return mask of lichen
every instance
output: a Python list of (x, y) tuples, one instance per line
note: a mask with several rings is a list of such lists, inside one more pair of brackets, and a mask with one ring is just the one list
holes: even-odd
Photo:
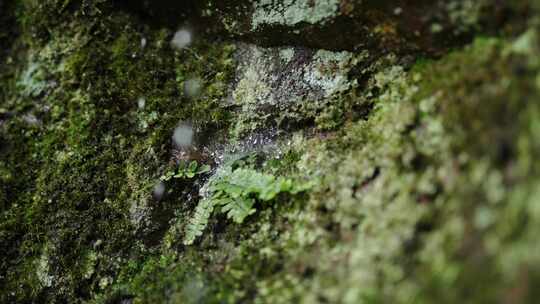
[(288, 26), (293, 26), (300, 23), (319, 24), (335, 16), (339, 9), (340, 1), (336, 0), (328, 0), (312, 2), (305, 0), (288, 0), (282, 1), (258, 0), (253, 3), (252, 29), (255, 30), (264, 25), (272, 25), (276, 24)]
[[(328, 115), (330, 120), (339, 119), (336, 114), (331, 114), (332, 110), (343, 111), (346, 106), (342, 103), (345, 95), (357, 88), (357, 82), (348, 76), (351, 70), (369, 57), (368, 52), (361, 52), (356, 55), (349, 52), (334, 52), (321, 50), (315, 51), (307, 49), (271, 48), (264, 48), (252, 46), (243, 46), (237, 55), (240, 61), (237, 76), (238, 81), (232, 94), (232, 102), (241, 108), (239, 118), (233, 130), (233, 136), (237, 137), (257, 130), (263, 126), (276, 125), (282, 128), (311, 119), (322, 121), (319, 125), (324, 125), (323, 121)], [(283, 51), (290, 57), (284, 65), (282, 61)]]

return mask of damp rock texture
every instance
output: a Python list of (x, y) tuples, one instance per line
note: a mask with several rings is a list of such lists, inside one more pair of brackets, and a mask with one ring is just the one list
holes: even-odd
[(324, 50), (316, 50), (298, 47), (265, 48), (254, 45), (244, 44), (239, 44), (236, 54), (237, 67), (234, 81), (231, 87), (230, 103), (237, 108), (240, 120), (236, 123), (236, 132), (240, 135), (246, 131), (253, 131), (261, 128), (276, 127), (280, 129), (292, 129), (300, 127), (305, 121), (320, 116), (318, 112), (336, 107), (343, 108), (343, 96), (357, 87), (358, 83), (356, 79), (349, 79), (349, 75), (354, 68), (369, 57), (367, 52), (356, 54), (346, 51), (336, 52)]
[(537, 303), (540, 283), (540, 162), (540, 3), (535, 0), (497, 1), (248, 0), (220, 1), (0, 0), (0, 303)]
[[(494, 26), (500, 25), (506, 16), (507, 5), (490, 1), (393, 1), (323, 0), (319, 1), (305, 0), (257, 0), (255, 1), (235, 1), (235, 5), (217, 4), (211, 1), (204, 6), (210, 18), (221, 23), (228, 34), (254, 41), (259, 44), (278, 45), (286, 44), (307, 46), (320, 49), (343, 50), (358, 50), (375, 47), (379, 52), (388, 51), (396, 52), (419, 51), (435, 53), (457, 44), (468, 37), (471, 32), (487, 25)], [(211, 13), (213, 8), (217, 8), (218, 13)]]

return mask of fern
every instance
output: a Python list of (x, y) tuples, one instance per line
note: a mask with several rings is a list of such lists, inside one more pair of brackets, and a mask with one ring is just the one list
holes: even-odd
[(215, 202), (209, 199), (202, 199), (198, 204), (196, 208), (193, 216), (190, 220), (186, 227), (185, 232), (184, 242), (182, 242), (186, 245), (190, 245), (200, 236), (201, 236), (208, 223), (208, 221), (214, 209)]
[(180, 162), (177, 167), (176, 171), (169, 171), (159, 178), (163, 181), (168, 181), (173, 178), (186, 179), (190, 179), (198, 175), (206, 173), (211, 170), (210, 166), (203, 164), (204, 165), (198, 164), (195, 160), (190, 162)]
[(233, 220), (234, 222), (239, 224), (243, 223), (244, 219), (251, 214), (255, 213), (253, 206), (255, 204), (255, 200), (251, 198), (239, 197), (235, 199), (229, 198), (220, 200), (218, 204), (222, 205), (221, 212), (226, 213), (228, 218)]
[(240, 168), (233, 171), (229, 170), (223, 171), (223, 174), (218, 174), (209, 181), (207, 190), (209, 194), (208, 198), (201, 200), (196, 208), (193, 218), (190, 220), (186, 228), (184, 240), (184, 245), (191, 245), (203, 232), (214, 209), (218, 212), (226, 214), (227, 218), (238, 224), (244, 223), (245, 218), (255, 213), (256, 209), (254, 207), (257, 201), (264, 202), (272, 201), (279, 193), (288, 193), (295, 194), (306, 190), (311, 186), (308, 184), (294, 184), (291, 179), (281, 178), (277, 178), (273, 175), (261, 173), (251, 169)]
[(260, 173), (250, 169), (236, 169), (231, 175), (224, 178), (218, 185), (214, 186), (215, 190), (224, 192), (225, 194), (234, 197), (243, 196), (252, 194), (262, 201), (269, 201), (275, 198), (280, 192), (292, 192), (294, 187), (292, 180), (283, 178), (276, 178), (272, 175)]

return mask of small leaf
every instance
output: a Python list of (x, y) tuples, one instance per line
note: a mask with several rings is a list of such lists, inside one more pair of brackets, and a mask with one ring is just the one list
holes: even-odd
[(290, 193), (293, 194), (297, 194), (309, 190), (315, 186), (315, 182), (313, 181), (306, 181), (308, 182), (304, 182), (296, 184), (292, 187), (291, 188)]
[(208, 223), (208, 221), (214, 209), (215, 204), (212, 200), (208, 199), (202, 199), (198, 204), (196, 208), (193, 216), (190, 220), (186, 227), (185, 231), (184, 242), (183, 240), (184, 245), (190, 245), (200, 236), (201, 236)]
[(236, 223), (240, 224), (243, 223), (244, 219), (255, 212), (255, 209), (252, 208), (255, 203), (253, 199), (245, 198), (237, 198), (239, 199), (230, 200), (228, 204), (224, 205), (221, 209), (221, 212), (227, 213), (227, 217), (231, 219)]
[(174, 173), (173, 171), (169, 171), (167, 172), (162, 176), (160, 178), (161, 181), (168, 181), (173, 177)]
[(200, 174), (208, 172), (212, 169), (211, 168), (209, 165), (202, 165), (198, 170), (198, 174)]
[(233, 198), (237, 198), (241, 196), (244, 192), (244, 188), (241, 187), (236, 185), (230, 184), (228, 186), (224, 188), (224, 191)]
[(187, 163), (184, 161), (180, 161), (178, 164), (178, 169), (179, 173), (180, 171), (184, 171), (187, 167)]

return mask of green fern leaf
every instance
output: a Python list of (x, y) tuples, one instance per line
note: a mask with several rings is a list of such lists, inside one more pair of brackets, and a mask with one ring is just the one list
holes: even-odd
[(200, 236), (201, 236), (208, 223), (208, 221), (214, 209), (215, 203), (212, 199), (204, 199), (200, 201), (195, 210), (195, 212), (187, 225), (185, 231), (184, 242), (183, 240), (184, 245), (190, 245)]
[(256, 211), (253, 207), (255, 200), (251, 198), (237, 197), (239, 198), (228, 199), (224, 199), (220, 201), (221, 206), (222, 204), (221, 212), (226, 213), (228, 218), (233, 220), (234, 222), (239, 224), (243, 222), (246, 217), (252, 214)]
[[(254, 205), (258, 202), (268, 202), (273, 200), (281, 193), (286, 193), (295, 194), (307, 190), (311, 185), (307, 183), (301, 184), (294, 184), (292, 179), (278, 178), (272, 175), (258, 172), (252, 169), (239, 168), (233, 171), (231, 170), (223, 171), (210, 180), (206, 193), (210, 194), (209, 198), (201, 200), (196, 208), (194, 215), (187, 225), (184, 240), (184, 245), (191, 245), (203, 232), (207, 225), (214, 208), (219, 207), (217, 212), (226, 214), (227, 218), (238, 224), (242, 224), (246, 217), (250, 216), (256, 212)], [(201, 170), (207, 170), (207, 168), (201, 168)]]

